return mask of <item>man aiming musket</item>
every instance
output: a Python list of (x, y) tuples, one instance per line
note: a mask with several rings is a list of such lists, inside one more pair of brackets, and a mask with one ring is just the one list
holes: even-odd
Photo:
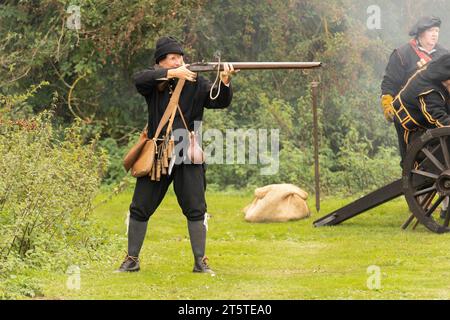
[[(202, 121), (204, 108), (220, 109), (230, 106), (232, 98), (231, 76), (239, 69), (305, 69), (319, 67), (320, 63), (209, 63), (201, 63), (186, 65), (183, 58), (184, 53), (180, 44), (173, 37), (161, 37), (156, 43), (154, 58), (155, 66), (137, 73), (132, 77), (137, 90), (146, 100), (148, 107), (148, 130), (144, 133), (149, 139), (158, 134), (154, 141), (165, 140), (159, 137), (160, 125), (171, 98), (179, 94), (178, 109), (174, 111), (173, 124), (173, 130), (180, 129), (188, 131), (193, 131), (195, 121)], [(194, 257), (194, 265), (193, 272), (206, 273), (213, 273), (207, 262), (205, 254), (206, 240), (206, 213), (207, 207), (205, 197), (206, 183), (204, 158), (200, 163), (196, 161), (189, 161), (175, 164), (172, 170), (162, 174), (155, 180), (151, 175), (138, 176), (130, 208), (130, 215), (128, 231), (128, 252), (118, 271), (123, 273), (140, 270), (139, 255), (145, 236), (149, 219), (156, 210), (163, 199), (173, 180), (175, 194), (183, 213), (186, 217), (192, 250)], [(196, 72), (205, 72), (218, 71), (217, 86), (202, 76), (197, 76)], [(182, 152), (189, 159), (190, 153), (183, 148)], [(176, 93), (179, 83), (183, 84), (181, 92)]]

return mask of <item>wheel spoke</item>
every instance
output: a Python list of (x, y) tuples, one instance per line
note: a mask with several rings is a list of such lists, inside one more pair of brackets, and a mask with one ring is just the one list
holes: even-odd
[(433, 201), (435, 196), (436, 196), (437, 191), (433, 191), (430, 195), (430, 196), (426, 202), (424, 202), (423, 206), (422, 204), (422, 209), (423, 207), (426, 211), (430, 205)]
[(418, 201), (420, 197), (421, 196), (416, 197), (416, 199), (419, 203), (420, 206), (425, 210), (427, 210), (430, 205), (430, 204), (433, 200), (437, 192), (437, 190), (434, 190), (425, 196), (422, 201)]
[(438, 169), (441, 171), (444, 171), (445, 169), (443, 165), (428, 149), (424, 148), (421, 149), (421, 150), (426, 156), (436, 167)]
[(436, 186), (434, 184), (433, 186), (417, 191), (412, 195), (414, 196), (418, 196), (423, 194), (428, 193), (432, 191), (436, 190)]
[[(435, 152), (441, 147), (438, 143), (438, 145), (434, 147), (431, 151), (431, 152), (434, 156)], [(419, 167), (422, 167), (428, 160), (429, 162), (429, 159), (425, 157), (425, 159), (424, 159), (420, 162)]]
[(433, 173), (428, 172), (421, 170), (420, 170), (415, 169), (411, 171), (411, 173), (416, 174), (427, 177), (431, 178), (436, 180), (439, 176)]
[(432, 185), (437, 181), (420, 175), (413, 175), (411, 176), (412, 190), (420, 190), (426, 187), (430, 187)]
[(447, 140), (447, 136), (442, 136), (444, 137), (440, 137), (440, 143), (442, 150), (445, 162), (446, 168), (449, 169), (450, 167), (450, 155), (448, 149)]
[[(416, 200), (423, 209), (426, 210), (431, 202), (435, 196), (437, 192), (438, 191), (434, 191), (432, 192), (431, 192), (421, 199), (420, 200), (420, 196), (415, 197)], [(402, 226), (402, 229), (406, 229), (414, 219), (416, 215), (412, 214), (410, 216), (405, 222)], [(413, 227), (414, 230), (418, 223), (418, 222), (418, 219)]]
[(439, 196), (439, 197), (435, 203), (434, 203), (432, 207), (427, 210), (425, 214), (426, 217), (430, 217), (432, 214), (444, 199), (446, 197), (444, 196)]

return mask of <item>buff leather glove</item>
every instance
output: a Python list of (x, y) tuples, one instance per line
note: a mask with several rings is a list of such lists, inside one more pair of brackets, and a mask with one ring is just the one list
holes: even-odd
[(387, 121), (392, 122), (393, 122), (394, 117), (395, 115), (395, 111), (392, 104), (393, 100), (393, 98), (391, 95), (387, 94), (388, 95), (383, 95), (381, 100), (381, 104), (383, 108), (384, 117), (385, 117)]

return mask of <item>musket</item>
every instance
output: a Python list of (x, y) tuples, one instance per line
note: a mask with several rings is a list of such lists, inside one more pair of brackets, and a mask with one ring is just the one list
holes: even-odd
[[(235, 70), (264, 70), (287, 69), (311, 69), (320, 68), (323, 64), (320, 62), (227, 62), (228, 64), (232, 64)], [(317, 93), (318, 82), (312, 82), (312, 98), (313, 120), (314, 130), (313, 134), (314, 138), (314, 152), (315, 182), (316, 210), (320, 212), (320, 184), (319, 161), (319, 155), (318, 157), (319, 147), (318, 130), (317, 101), (318, 91)], [(224, 71), (224, 62), (198, 62), (189, 65), (188, 69), (193, 72), (203, 72)]]
[[(232, 64), (235, 70), (262, 70), (285, 69), (312, 69), (321, 67), (321, 62), (227, 62), (228, 64)], [(204, 72), (219, 71), (217, 70), (223, 71), (224, 67), (223, 68), (224, 63), (220, 61), (220, 67), (218, 68), (219, 62), (199, 62), (188, 65), (188, 69), (193, 72)]]

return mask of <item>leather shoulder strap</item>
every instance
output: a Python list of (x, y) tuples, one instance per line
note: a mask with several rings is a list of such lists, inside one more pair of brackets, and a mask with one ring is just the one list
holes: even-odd
[(157, 139), (163, 128), (169, 120), (169, 119), (176, 110), (181, 93), (185, 83), (185, 79), (179, 79), (175, 89), (170, 99), (167, 107), (160, 121), (156, 131), (153, 139)]

